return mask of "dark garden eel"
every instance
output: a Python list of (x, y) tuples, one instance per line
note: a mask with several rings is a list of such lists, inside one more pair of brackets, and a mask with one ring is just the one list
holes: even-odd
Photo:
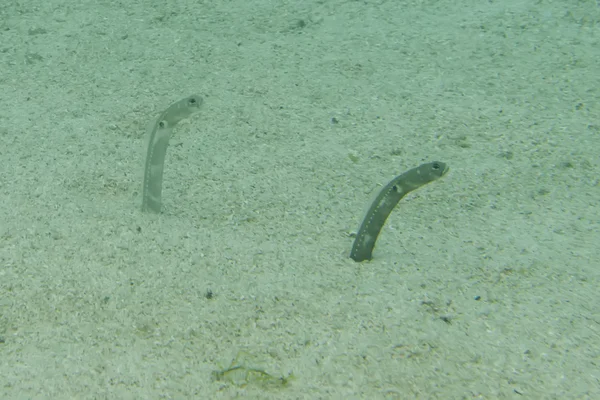
[(164, 164), (168, 143), (173, 130), (177, 123), (197, 112), (202, 104), (202, 97), (193, 95), (175, 102), (159, 115), (154, 124), (149, 127), (148, 140), (148, 144), (145, 162), (142, 193), (142, 211), (151, 211), (159, 214), (161, 210), (162, 187)]
[(374, 246), (378, 236), (384, 224), (391, 212), (400, 200), (410, 192), (445, 175), (449, 169), (445, 162), (437, 162), (426, 163), (410, 170), (392, 179), (387, 185), (382, 188), (369, 208), (362, 222), (358, 231), (349, 257), (358, 262), (371, 259)]

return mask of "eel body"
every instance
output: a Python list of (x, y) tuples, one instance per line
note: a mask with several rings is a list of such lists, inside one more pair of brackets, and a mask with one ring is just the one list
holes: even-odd
[(148, 142), (144, 171), (142, 198), (142, 211), (151, 211), (158, 214), (161, 210), (163, 173), (164, 169), (164, 163), (169, 140), (172, 134), (173, 129), (177, 123), (198, 111), (202, 103), (202, 97), (193, 95), (175, 102), (159, 115), (154, 124), (149, 127)]
[(358, 262), (371, 259), (374, 246), (378, 236), (384, 224), (391, 212), (400, 200), (410, 192), (430, 182), (437, 180), (448, 172), (449, 168), (445, 163), (436, 161), (437, 162), (426, 163), (410, 170), (392, 179), (387, 185), (382, 188), (369, 208), (362, 222), (358, 231), (349, 257)]

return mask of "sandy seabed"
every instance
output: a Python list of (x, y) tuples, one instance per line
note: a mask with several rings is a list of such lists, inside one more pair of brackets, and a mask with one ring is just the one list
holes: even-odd
[[(596, 1), (384, 1), (315, 0), (143, 1), (5, 1), (0, 16), (0, 399), (226, 399), (240, 397), (263, 399), (525, 399), (600, 399), (600, 7)], [(404, 198), (385, 224), (370, 262), (354, 263), (348, 256), (356, 229), (373, 194), (393, 177), (426, 161), (441, 160), (452, 168), (446, 176)], [(166, 157), (162, 214), (142, 213), (139, 206), (147, 127), (169, 104), (193, 93), (203, 95), (203, 110), (177, 126)]]

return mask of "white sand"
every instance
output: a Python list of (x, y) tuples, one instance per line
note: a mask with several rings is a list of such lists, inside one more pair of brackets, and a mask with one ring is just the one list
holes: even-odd
[[(231, 398), (242, 395), (259, 399), (459, 398), (600, 398), (600, 70), (600, 8), (595, 1), (311, 1), (237, 0), (126, 1), (25, 0), (4, 2), (0, 10), (0, 393), (1, 399), (138, 399)], [(399, 173), (433, 159), (450, 164), (450, 174), (402, 200), (384, 227), (371, 262), (358, 264), (348, 258), (352, 238), (373, 191)], [(161, 216), (142, 213), (139, 209), (145, 126), (171, 102), (193, 93), (205, 95), (202, 112), (178, 126), (167, 155)], [(227, 369), (239, 353), (238, 361), (278, 377), (293, 374), (285, 388), (254, 379), (214, 379), (213, 371)]]

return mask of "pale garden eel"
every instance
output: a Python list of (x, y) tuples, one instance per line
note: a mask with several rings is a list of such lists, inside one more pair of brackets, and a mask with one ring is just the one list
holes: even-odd
[(172, 134), (173, 129), (178, 122), (190, 116), (198, 111), (203, 101), (201, 97), (197, 95), (193, 95), (175, 102), (159, 115), (154, 124), (149, 127), (148, 142), (144, 171), (142, 194), (142, 211), (151, 211), (160, 214), (162, 201), (162, 184), (165, 158), (169, 140)]
[(445, 163), (436, 161), (423, 164), (400, 175), (391, 180), (387, 185), (382, 188), (369, 208), (362, 222), (358, 231), (349, 257), (358, 262), (371, 259), (374, 246), (380, 232), (389, 215), (400, 200), (410, 192), (445, 175), (449, 169)]

